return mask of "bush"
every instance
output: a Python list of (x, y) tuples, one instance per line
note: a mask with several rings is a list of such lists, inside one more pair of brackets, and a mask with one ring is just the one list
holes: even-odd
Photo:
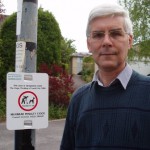
[(40, 64), (40, 72), (43, 72), (48, 74), (49, 76), (49, 102), (50, 106), (52, 104), (58, 106), (67, 107), (69, 103), (70, 97), (74, 90), (73, 89), (73, 83), (72, 76), (67, 73), (62, 67), (55, 64), (50, 67), (49, 68), (46, 64), (42, 64), (41, 66)]
[(89, 57), (85, 57), (83, 60), (83, 66), (82, 75), (82, 79), (87, 82), (91, 82), (92, 79), (94, 74), (94, 61), (92, 57), (90, 55)]
[(5, 94), (1, 89), (0, 91), (0, 121), (1, 121), (5, 120), (6, 116), (6, 101)]
[(67, 113), (67, 108), (62, 106), (59, 106), (52, 104), (49, 106), (49, 119), (58, 119), (65, 118)]

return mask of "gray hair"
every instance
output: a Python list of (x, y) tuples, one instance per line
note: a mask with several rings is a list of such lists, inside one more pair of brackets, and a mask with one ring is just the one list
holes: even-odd
[(121, 6), (115, 3), (116, 4), (112, 3), (105, 3), (107, 4), (102, 4), (98, 6), (91, 10), (90, 14), (89, 15), (87, 26), (86, 32), (86, 36), (88, 37), (90, 33), (90, 24), (92, 20), (98, 17), (103, 17), (112, 15), (115, 16), (120, 16), (124, 17), (124, 24), (125, 30), (128, 34), (133, 35), (133, 31), (132, 22), (129, 16), (129, 12), (126, 10)]

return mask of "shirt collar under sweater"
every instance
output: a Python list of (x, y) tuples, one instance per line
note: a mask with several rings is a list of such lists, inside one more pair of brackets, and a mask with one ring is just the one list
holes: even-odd
[[(118, 79), (121, 83), (124, 89), (126, 89), (128, 83), (131, 77), (133, 71), (131, 67), (127, 64), (126, 67), (121, 71), (123, 72), (119, 72), (121, 73), (116, 77), (116, 79), (115, 79), (111, 82), (109, 86), (114, 83), (115, 80)], [(98, 85), (103, 86), (103, 84), (98, 78), (98, 70), (94, 75), (92, 82), (95, 81), (99, 82), (98, 83)]]

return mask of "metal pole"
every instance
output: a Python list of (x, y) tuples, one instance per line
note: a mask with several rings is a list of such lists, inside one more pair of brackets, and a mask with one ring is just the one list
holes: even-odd
[[(20, 72), (26, 72), (31, 73), (36, 72), (36, 63), (37, 55), (36, 57), (37, 41), (37, 27), (38, 9), (38, 0), (23, 0), (22, 7), (22, 15), (20, 29), (20, 34), (17, 35), (17, 43), (18, 41), (22, 41), (26, 42), (25, 58), (24, 62), (22, 66), (22, 71)], [(15, 140), (14, 149), (17, 150), (35, 150), (35, 129), (26, 129), (24, 130), (15, 130)]]

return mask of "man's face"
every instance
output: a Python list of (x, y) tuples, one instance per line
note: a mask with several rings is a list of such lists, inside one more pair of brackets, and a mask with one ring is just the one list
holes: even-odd
[(93, 55), (93, 57), (100, 70), (105, 71), (112, 71), (118, 69), (123, 69), (125, 65), (126, 59), (128, 52), (132, 45), (132, 41), (133, 37), (125, 32), (124, 25), (124, 21), (123, 17), (119, 16), (110, 16), (106, 17), (98, 17), (91, 21), (90, 26), (90, 34), (88, 38), (87, 39), (87, 45), (90, 53), (91, 52)]

